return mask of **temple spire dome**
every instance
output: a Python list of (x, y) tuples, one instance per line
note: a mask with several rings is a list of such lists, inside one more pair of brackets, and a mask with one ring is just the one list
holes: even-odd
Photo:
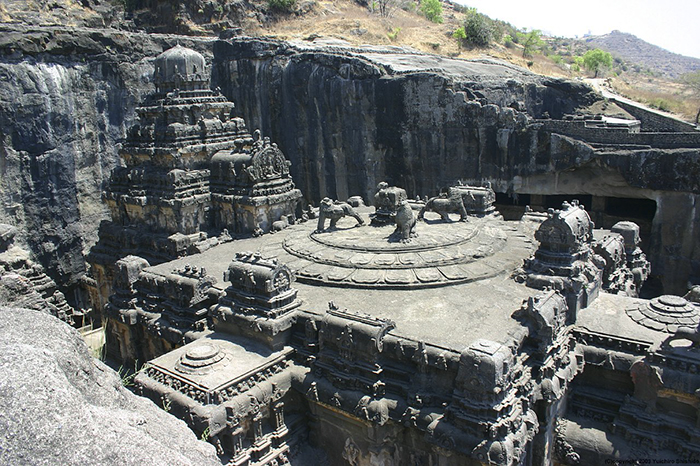
[(154, 82), (159, 93), (166, 93), (176, 89), (185, 90), (201, 90), (208, 89), (208, 76), (206, 72), (206, 62), (203, 55), (194, 50), (182, 46), (178, 44), (160, 54), (155, 61)]

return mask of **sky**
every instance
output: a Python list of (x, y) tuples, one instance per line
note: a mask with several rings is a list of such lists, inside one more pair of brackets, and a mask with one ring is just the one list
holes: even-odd
[(650, 43), (675, 53), (700, 58), (700, 0), (584, 0), (580, 1), (562, 0), (454, 0), (458, 3), (475, 8), (480, 12), (492, 18), (507, 21), (517, 28), (538, 29), (549, 35), (567, 37), (582, 37), (586, 34), (603, 35), (615, 30), (632, 34)]

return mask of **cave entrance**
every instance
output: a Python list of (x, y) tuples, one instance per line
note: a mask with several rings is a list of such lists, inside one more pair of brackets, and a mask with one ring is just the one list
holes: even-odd
[[(561, 209), (562, 202), (577, 199), (586, 209), (595, 224), (596, 228), (609, 229), (618, 222), (627, 220), (637, 223), (640, 227), (641, 247), (648, 256), (651, 251), (651, 238), (652, 224), (657, 208), (656, 201), (651, 199), (596, 196), (586, 194), (548, 195), (517, 193), (496, 193), (496, 207), (507, 221), (520, 219), (528, 204), (534, 211), (546, 211), (550, 208)], [(662, 294), (663, 289), (660, 277), (651, 275), (640, 292), (641, 297), (649, 298)]]
[(570, 202), (575, 199), (587, 210), (597, 228), (610, 229), (615, 223), (625, 220), (632, 221), (639, 224), (643, 247), (649, 247), (652, 223), (656, 212), (656, 201), (649, 199), (608, 197), (585, 194), (546, 195), (519, 193), (496, 193), (496, 206), (506, 220), (516, 220), (520, 218), (528, 205), (535, 211), (546, 211), (550, 208), (560, 209), (564, 201)]

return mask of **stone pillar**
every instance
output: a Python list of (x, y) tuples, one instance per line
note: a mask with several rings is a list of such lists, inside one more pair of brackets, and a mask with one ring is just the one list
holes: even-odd
[(233, 466), (242, 466), (248, 464), (250, 456), (243, 446), (244, 430), (238, 423), (231, 431), (232, 441), (232, 445), (233, 453), (232, 458), (229, 464)]
[(281, 401), (279, 401), (273, 405), (273, 409), (275, 426), (275, 431), (280, 431), (286, 429), (286, 426), (284, 420), (284, 403)]
[(657, 276), (661, 275), (663, 282), (663, 293), (668, 294), (684, 295), (688, 289), (688, 282), (698, 283), (700, 272), (700, 245), (697, 240), (700, 229), (700, 216), (696, 213), (697, 206), (700, 202), (700, 195), (688, 193), (672, 192), (661, 193), (657, 198), (657, 211), (652, 223), (652, 245), (642, 245), (643, 250), (653, 252), (649, 255), (652, 263), (652, 275)]
[(253, 428), (254, 442), (256, 444), (262, 441), (263, 438), (262, 421), (263, 418), (261, 413), (259, 412), (254, 415), (252, 420), (253, 424)]

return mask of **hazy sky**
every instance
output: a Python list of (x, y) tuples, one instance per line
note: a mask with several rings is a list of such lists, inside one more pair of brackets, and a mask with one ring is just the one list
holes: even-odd
[(567, 37), (583, 36), (588, 33), (595, 35), (607, 34), (615, 29), (632, 34), (648, 42), (676, 53), (700, 58), (700, 0), (581, 0), (577, 1), (565, 0), (456, 0), (458, 3), (477, 8), (478, 11), (494, 19), (504, 20), (519, 28), (538, 29), (551, 35)]

